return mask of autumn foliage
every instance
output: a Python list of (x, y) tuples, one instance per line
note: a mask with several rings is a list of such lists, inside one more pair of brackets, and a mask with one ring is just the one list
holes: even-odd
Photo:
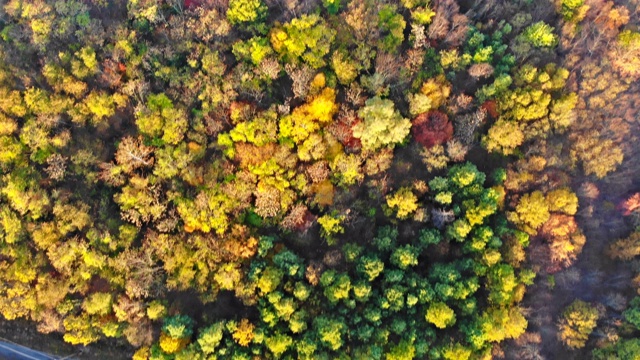
[(453, 126), (449, 120), (447, 114), (436, 110), (432, 110), (428, 112), (418, 115), (412, 122), (412, 134), (415, 141), (428, 148), (445, 143), (453, 137)]

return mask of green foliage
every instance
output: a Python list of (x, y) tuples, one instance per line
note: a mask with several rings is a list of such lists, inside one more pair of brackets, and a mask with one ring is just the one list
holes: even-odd
[(385, 5), (378, 13), (378, 25), (382, 30), (384, 34), (380, 41), (380, 48), (386, 52), (395, 53), (404, 40), (404, 30), (406, 26), (406, 22), (402, 16), (396, 12), (394, 7), (390, 5)]
[(343, 336), (347, 329), (344, 323), (340, 318), (332, 319), (325, 316), (320, 316), (314, 319), (313, 324), (314, 329), (318, 335), (321, 344), (331, 350), (336, 351), (342, 347), (343, 343)]
[(632, 324), (637, 328), (640, 329), (640, 297), (635, 297), (629, 304), (628, 308), (623, 312), (624, 319), (628, 322)]
[(199, 331), (197, 342), (200, 348), (204, 354), (213, 354), (223, 338), (224, 324), (223, 322), (217, 322), (210, 326)]
[(171, 337), (177, 339), (185, 338), (189, 338), (193, 333), (193, 328), (194, 324), (193, 320), (189, 316), (183, 315), (176, 315), (164, 319), (162, 331)]
[(265, 37), (254, 37), (246, 41), (239, 41), (234, 44), (232, 50), (235, 57), (242, 60), (249, 61), (256, 66), (260, 64), (262, 60), (273, 52), (268, 39)]
[(640, 357), (640, 339), (626, 339), (617, 341), (616, 343), (600, 349), (593, 349), (592, 355), (594, 360), (632, 360)]
[(381, 274), (384, 269), (384, 263), (374, 255), (366, 255), (359, 258), (357, 266), (357, 270), (369, 281), (373, 281), (375, 279)]
[(322, 0), (322, 5), (326, 8), (328, 13), (333, 15), (337, 14), (341, 6), (341, 0)]
[(558, 38), (553, 32), (554, 28), (542, 21), (540, 21), (529, 26), (523, 31), (522, 36), (525, 41), (537, 47), (552, 47), (556, 46), (558, 42)]
[(397, 248), (392, 254), (390, 259), (391, 263), (401, 269), (405, 270), (410, 267), (418, 265), (418, 257), (419, 253), (418, 249), (410, 245), (405, 245), (405, 246)]

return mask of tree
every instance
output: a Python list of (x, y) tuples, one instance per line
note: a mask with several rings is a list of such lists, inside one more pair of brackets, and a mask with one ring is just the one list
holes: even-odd
[(549, 211), (557, 212), (561, 212), (570, 215), (575, 215), (577, 211), (578, 207), (578, 197), (570, 189), (565, 187), (548, 192), (545, 199), (549, 206)]
[(152, 156), (154, 148), (144, 145), (141, 138), (125, 137), (120, 142), (115, 157), (117, 164), (122, 167), (122, 170), (129, 173), (138, 168), (150, 167), (154, 164), (154, 159)]
[(496, 122), (489, 130), (487, 134), (483, 137), (482, 142), (483, 146), (490, 152), (498, 152), (504, 155), (512, 155), (518, 147), (523, 144), (524, 140), (525, 140), (523, 131), (518, 123), (510, 121), (506, 121), (501, 119)]
[(598, 178), (602, 179), (609, 173), (613, 171), (622, 163), (624, 156), (622, 149), (610, 139), (604, 139), (595, 131), (591, 131), (584, 134), (579, 134), (573, 143), (571, 149), (571, 157), (574, 163), (581, 162), (586, 175), (594, 175)]
[(554, 28), (550, 26), (542, 21), (529, 25), (523, 32), (521, 36), (522, 36), (525, 41), (537, 47), (552, 47), (556, 46), (558, 42), (558, 38), (553, 32)]
[(335, 30), (330, 28), (318, 14), (303, 15), (281, 26), (273, 27), (269, 34), (271, 43), (273, 48), (281, 57), (286, 62), (297, 63), (295, 62), (303, 61), (314, 69), (317, 69), (325, 65), (324, 56), (329, 53), (330, 47), (336, 35)]
[(436, 110), (432, 110), (419, 115), (412, 121), (412, 134), (415, 140), (425, 147), (430, 148), (437, 145), (440, 145), (450, 140), (453, 135), (453, 127), (446, 114)]
[(620, 239), (611, 245), (607, 251), (607, 254), (613, 259), (619, 259), (627, 261), (632, 259), (640, 254), (640, 232), (634, 232), (628, 237), (624, 239)]
[(264, 340), (267, 348), (277, 359), (286, 352), (293, 344), (293, 339), (289, 336), (285, 334), (279, 333), (278, 332), (273, 335), (268, 337)]
[(640, 357), (640, 339), (621, 339), (615, 343), (604, 348), (598, 349), (594, 349), (592, 353), (594, 360), (609, 360), (613, 359), (622, 360), (633, 360)]
[(413, 213), (418, 209), (418, 200), (415, 194), (407, 187), (403, 187), (396, 192), (392, 195), (387, 195), (386, 200), (387, 206), (394, 212), (399, 219), (406, 219)]
[(614, 68), (624, 76), (628, 76), (636, 80), (640, 78), (640, 70), (637, 69), (640, 67), (640, 32), (629, 30), (625, 30), (618, 34), (617, 40), (611, 51), (609, 52), (609, 56), (612, 60)]
[(359, 258), (358, 262), (357, 267), (358, 272), (365, 276), (366, 279), (370, 282), (376, 278), (383, 272), (384, 268), (384, 262), (379, 259), (376, 255), (366, 255)]
[(550, 215), (548, 205), (542, 192), (540, 191), (535, 191), (531, 193), (523, 195), (520, 199), (516, 207), (515, 212), (509, 214), (511, 220), (522, 227), (523, 230), (531, 234), (535, 234), (537, 229), (549, 219)]
[(313, 324), (314, 331), (317, 333), (321, 344), (331, 350), (336, 351), (342, 347), (344, 341), (343, 336), (347, 329), (347, 328), (344, 322), (341, 318), (332, 319), (325, 316), (320, 316), (314, 319)]
[(481, 318), (481, 325), (483, 333), (486, 337), (487, 341), (496, 342), (500, 342), (506, 339), (516, 339), (526, 331), (527, 327), (527, 321), (519, 308), (515, 307), (515, 308), (506, 309), (502, 308), (491, 308), (484, 312)]
[(261, 0), (229, 0), (229, 6), (226, 13), (227, 18), (230, 23), (235, 25), (247, 23), (253, 23), (261, 21), (267, 14), (267, 7), (263, 4)]
[(335, 214), (334, 215), (326, 214), (318, 218), (318, 222), (321, 227), (321, 234), (324, 239), (331, 245), (336, 243), (335, 235), (342, 233), (344, 233), (344, 229), (341, 224), (344, 219), (344, 216)]
[(599, 314), (597, 309), (584, 301), (576, 300), (565, 308), (558, 323), (558, 337), (568, 348), (583, 348), (589, 336), (597, 324), (599, 318)]
[(438, 328), (443, 329), (456, 323), (456, 316), (453, 310), (448, 306), (444, 303), (440, 302), (435, 302), (430, 305), (426, 313), (426, 320), (434, 325)]
[(384, 34), (380, 41), (379, 47), (387, 52), (395, 53), (404, 40), (404, 31), (406, 26), (406, 22), (402, 16), (396, 12), (394, 7), (390, 5), (384, 5), (378, 13), (378, 26)]
[(401, 269), (405, 270), (412, 266), (418, 265), (418, 260), (419, 252), (417, 248), (411, 245), (405, 245), (405, 246), (397, 248), (392, 254), (390, 258), (391, 263)]
[(86, 313), (92, 315), (108, 315), (111, 311), (112, 299), (112, 295), (108, 293), (95, 293), (85, 299), (83, 303), (83, 307)]
[(637, 296), (633, 299), (632, 299), (627, 308), (623, 313), (623, 315), (626, 321), (632, 324), (637, 328), (640, 329), (640, 297)]
[(362, 141), (363, 149), (373, 151), (385, 146), (393, 146), (404, 141), (410, 130), (411, 124), (409, 120), (402, 117), (398, 111), (394, 109), (394, 103), (388, 100), (375, 97), (366, 101), (365, 107), (360, 110), (358, 114), (364, 121), (355, 125), (353, 129), (353, 135)]

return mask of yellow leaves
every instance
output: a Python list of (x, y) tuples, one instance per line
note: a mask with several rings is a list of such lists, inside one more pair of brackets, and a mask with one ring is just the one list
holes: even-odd
[(254, 337), (254, 332), (255, 326), (246, 319), (242, 319), (235, 330), (233, 332), (232, 337), (240, 346), (245, 347), (250, 344)]
[(338, 110), (338, 106), (335, 102), (335, 90), (331, 88), (325, 88), (322, 92), (309, 103), (308, 108), (305, 109), (309, 117), (318, 121), (324, 124), (331, 122), (333, 116)]
[(575, 215), (577, 211), (578, 207), (578, 198), (570, 189), (565, 187), (551, 191), (546, 196), (546, 201), (549, 207), (550, 212), (551, 211), (564, 213), (568, 215)]
[(349, 59), (347, 55), (342, 52), (337, 51), (333, 53), (331, 60), (331, 64), (338, 79), (341, 84), (347, 85), (354, 81), (358, 74), (358, 70), (355, 62)]
[(160, 336), (159, 345), (162, 350), (163, 351), (168, 354), (174, 354), (178, 352), (183, 349), (189, 342), (189, 338), (180, 338), (178, 339), (171, 337), (163, 332)]
[(448, 98), (451, 92), (451, 85), (446, 79), (444, 75), (440, 75), (435, 78), (431, 78), (424, 83), (421, 88), (421, 93), (427, 96), (431, 101), (431, 107), (436, 109), (443, 105)]
[(572, 145), (570, 152), (572, 160), (575, 162), (581, 161), (585, 174), (590, 175), (592, 174), (599, 178), (604, 178), (609, 172), (614, 171), (624, 158), (624, 154), (620, 146), (613, 142), (612, 140), (603, 138), (596, 131), (592, 131), (585, 134), (581, 134)]
[(216, 272), (214, 276), (214, 280), (217, 284), (221, 290), (233, 290), (236, 286), (241, 280), (244, 274), (240, 270), (239, 265), (235, 263), (228, 263), (221, 266)]
[(149, 347), (145, 346), (140, 348), (133, 354), (132, 360), (148, 360), (150, 354)]
[(147, 317), (152, 320), (157, 320), (166, 315), (166, 307), (159, 301), (152, 301), (149, 305), (146, 310)]
[(338, 106), (335, 102), (335, 90), (326, 87), (320, 94), (316, 96), (309, 102), (293, 110), (292, 114), (284, 117), (280, 121), (280, 129), (279, 138), (291, 138), (296, 144), (300, 144), (311, 134), (318, 131), (332, 121), (333, 117), (338, 112)]
[(283, 50), (284, 42), (288, 39), (288, 35), (287, 34), (282, 28), (277, 28), (277, 27), (272, 29), (270, 33), (270, 41), (272, 46), (275, 51), (280, 52)]
[(86, 298), (83, 303), (83, 308), (87, 314), (94, 315), (106, 315), (111, 312), (112, 300), (112, 294), (108, 293), (97, 292), (92, 294)]
[[(97, 92), (93, 91), (86, 97), (84, 101), (90, 113), (92, 114), (99, 120), (113, 116), (115, 113), (115, 104), (112, 97), (107, 94), (103, 92)], [(95, 123), (99, 122), (94, 120)]]
[(597, 309), (584, 301), (576, 300), (568, 306), (563, 313), (558, 324), (558, 337), (564, 344), (570, 348), (583, 348), (590, 334), (596, 326), (600, 316)]
[(351, 186), (364, 180), (364, 175), (362, 172), (361, 167), (363, 160), (359, 154), (351, 154), (339, 153), (330, 164), (331, 170), (337, 175), (340, 186)]
[(198, 230), (207, 233), (213, 230), (218, 234), (223, 234), (226, 230), (229, 224), (229, 218), (227, 213), (231, 211), (235, 203), (224, 194), (213, 190), (199, 192), (195, 201), (188, 199), (181, 199), (177, 200), (177, 211), (184, 223), (185, 229), (193, 231)]
[(500, 119), (490, 128), (486, 136), (483, 137), (483, 144), (488, 152), (498, 152), (504, 155), (512, 155), (518, 147), (524, 142), (524, 134), (519, 124), (515, 122), (502, 119)]
[(18, 242), (22, 238), (23, 232), (22, 222), (14, 212), (7, 207), (3, 207), (0, 211), (0, 239), (2, 239), (8, 244), (12, 244)]
[(20, 91), (14, 90), (10, 91), (3, 87), (0, 90), (0, 110), (11, 116), (22, 117), (27, 114), (27, 109), (24, 102)]
[(545, 200), (543, 193), (540, 191), (535, 191), (531, 193), (523, 195), (520, 199), (515, 212), (507, 214), (511, 220), (522, 227), (524, 231), (530, 234), (535, 234), (537, 229), (549, 219), (550, 215), (548, 205)]
[(387, 206), (396, 212), (397, 218), (402, 219), (406, 219), (413, 213), (418, 209), (418, 199), (416, 195), (407, 187), (400, 188), (395, 194), (386, 197)]
[(326, 214), (317, 219), (321, 227), (321, 234), (324, 239), (331, 245), (335, 243), (334, 236), (338, 234), (344, 233), (344, 229), (342, 223), (345, 218), (343, 215), (336, 215)]
[(10, 136), (0, 136), (0, 163), (5, 164), (9, 164), (13, 162), (19, 158), (22, 152), (22, 145), (14, 137)]

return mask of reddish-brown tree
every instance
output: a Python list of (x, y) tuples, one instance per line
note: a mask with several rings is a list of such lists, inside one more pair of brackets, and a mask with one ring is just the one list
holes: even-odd
[(442, 112), (434, 110), (418, 115), (412, 122), (412, 133), (415, 140), (427, 148), (442, 144), (452, 138), (453, 132), (453, 126), (449, 120), (448, 116)]

